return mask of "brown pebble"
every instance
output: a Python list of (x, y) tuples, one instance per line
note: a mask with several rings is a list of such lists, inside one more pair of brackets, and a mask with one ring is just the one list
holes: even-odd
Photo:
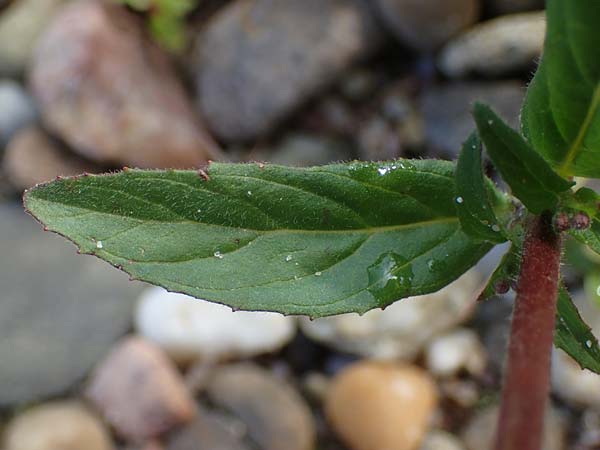
[(418, 448), (428, 428), (430, 418), (437, 404), (436, 386), (429, 375), (419, 367), (391, 363), (363, 361), (352, 365), (336, 376), (333, 381), (325, 403), (326, 416), (341, 439), (353, 450), (414, 450)]
[(119, 343), (97, 369), (88, 387), (87, 394), (90, 399), (121, 436), (133, 442), (142, 442), (157, 436), (191, 420), (195, 413), (195, 404), (180, 375), (176, 370), (173, 364), (156, 345), (137, 337), (130, 337)]

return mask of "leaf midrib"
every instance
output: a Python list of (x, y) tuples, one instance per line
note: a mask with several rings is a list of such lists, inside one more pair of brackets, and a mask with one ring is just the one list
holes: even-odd
[[(288, 233), (325, 234), (348, 234), (361, 233), (372, 234), (430, 225), (458, 222), (458, 217), (442, 217), (434, 219), (395, 225), (363, 228), (352, 228), (340, 230), (317, 229), (313, 230), (284, 228), (270, 229), (263, 230), (244, 227), (237, 227), (225, 225), (194, 221), (188, 219), (184, 219), (179, 221), (164, 221), (153, 219), (143, 219), (116, 214), (108, 212), (98, 211), (92, 209), (75, 206), (76, 208), (95, 214), (106, 215), (123, 219), (135, 221), (143, 223), (166, 224), (189, 224), (210, 226), (261, 233), (280, 233), (284, 234)], [(33, 197), (37, 201), (70, 207), (74, 207), (66, 203), (52, 201)], [(63, 219), (79, 216), (78, 214), (71, 216), (62, 216)]]
[(600, 105), (600, 83), (597, 83), (589, 106), (584, 120), (575, 139), (571, 145), (564, 160), (559, 169), (559, 174), (564, 177), (569, 176), (570, 172), (569, 170), (571, 165), (578, 155), (583, 146), (583, 142), (586, 137), (594, 117)]

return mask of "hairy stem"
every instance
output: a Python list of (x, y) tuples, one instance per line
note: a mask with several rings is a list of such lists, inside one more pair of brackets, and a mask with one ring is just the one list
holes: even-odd
[(502, 395), (502, 402), (496, 437), (495, 450), (540, 450), (542, 443), (543, 422), (546, 403), (549, 391), (550, 363), (556, 308), (561, 250), (561, 237), (553, 230), (551, 218), (548, 214), (534, 218), (529, 225), (524, 244), (521, 268), (512, 322), (507, 364)]

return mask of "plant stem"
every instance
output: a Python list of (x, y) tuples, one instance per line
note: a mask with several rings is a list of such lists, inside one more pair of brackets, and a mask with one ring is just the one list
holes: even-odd
[(556, 308), (561, 250), (561, 236), (553, 230), (551, 215), (535, 216), (529, 224), (524, 244), (520, 275), (518, 283), (516, 300), (513, 314), (506, 370), (502, 395), (502, 402), (496, 436), (495, 450), (541, 450), (545, 405), (549, 393), (550, 373), (550, 363)]

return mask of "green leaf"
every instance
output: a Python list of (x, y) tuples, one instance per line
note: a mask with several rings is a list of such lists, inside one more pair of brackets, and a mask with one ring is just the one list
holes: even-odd
[(600, 220), (594, 219), (591, 224), (590, 228), (583, 230), (575, 230), (573, 229), (569, 230), (569, 234), (579, 241), (583, 243), (596, 253), (600, 254)]
[(565, 288), (560, 288), (559, 293), (557, 307), (557, 315), (554, 342), (557, 347), (563, 350), (570, 356), (580, 365), (582, 369), (587, 369), (600, 374), (600, 348), (597, 341), (590, 328), (582, 319), (577, 309)]
[(456, 173), (457, 207), (457, 212), (463, 231), (474, 239), (499, 243), (505, 242), (506, 238), (502, 234), (500, 226), (488, 197), (488, 187), (483, 172), (481, 156), (481, 142), (476, 133), (472, 133), (464, 144), (457, 164)]
[(518, 133), (507, 125), (488, 106), (478, 103), (474, 107), (474, 116), (480, 136), (490, 157), (515, 195), (532, 212), (538, 214), (546, 210), (553, 210), (558, 203), (558, 193), (568, 190), (573, 184), (556, 174), (544, 159), (529, 146)]
[[(512, 244), (509, 250), (504, 255), (498, 266), (489, 279), (484, 289), (480, 295), (478, 300), (484, 300), (502, 292), (499, 291), (511, 289), (513, 283), (517, 281), (520, 269), (522, 249), (519, 246)], [(501, 285), (504, 289), (498, 289)]]
[(542, 61), (528, 90), (521, 116), (522, 129), (532, 146), (564, 176), (573, 175), (600, 178), (600, 34), (597, 29), (600, 22), (600, 2), (596, 0), (548, 0), (547, 5), (547, 34)]
[(454, 164), (448, 162), (427, 160), (415, 161), (398, 160), (386, 163), (350, 163), (304, 169), (258, 164), (212, 164), (207, 173), (190, 171), (147, 171), (131, 170), (116, 174), (65, 179), (38, 186), (25, 195), (27, 209), (51, 230), (66, 236), (77, 244), (81, 252), (95, 254), (139, 279), (197, 297), (248, 310), (267, 310), (315, 317), (384, 307), (401, 298), (436, 291), (458, 277), (477, 262), (492, 246), (487, 243), (475, 242), (461, 231), (455, 208)]

